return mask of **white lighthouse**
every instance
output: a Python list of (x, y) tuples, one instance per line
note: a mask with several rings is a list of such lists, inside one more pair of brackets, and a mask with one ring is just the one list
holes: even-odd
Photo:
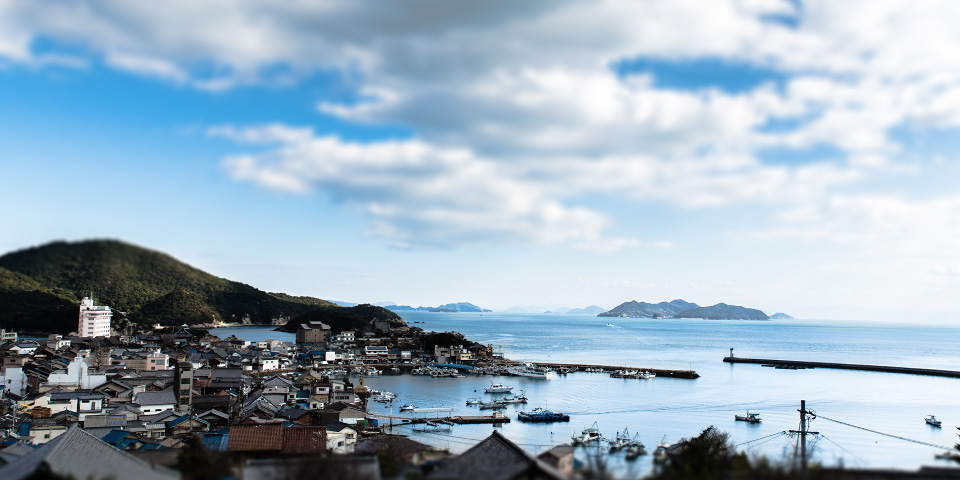
[(81, 337), (106, 337), (110, 336), (112, 312), (109, 306), (95, 306), (92, 297), (84, 297), (81, 302), (79, 316), (78, 335)]

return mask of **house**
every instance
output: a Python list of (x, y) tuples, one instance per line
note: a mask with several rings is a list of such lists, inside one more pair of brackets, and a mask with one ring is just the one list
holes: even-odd
[(86, 361), (82, 356), (77, 356), (68, 364), (66, 370), (59, 370), (49, 374), (46, 383), (51, 386), (58, 386), (79, 389), (92, 389), (106, 383), (107, 379), (105, 374), (90, 371), (90, 367)]
[[(431, 462), (450, 456), (446, 450), (439, 450), (435, 448), (399, 435), (384, 435), (364, 440), (355, 447), (354, 454), (375, 456), (384, 455), (397, 459), (406, 464), (419, 466), (427, 462)], [(328, 438), (331, 430), (328, 426)]]
[(49, 478), (49, 474), (80, 479), (93, 478), (133, 478), (139, 480), (180, 480), (180, 473), (173, 470), (155, 467), (124, 452), (91, 435), (74, 425), (61, 435), (37, 449), (11, 461), (0, 469), (0, 478), (7, 480), (24, 480), (32, 478)]
[(329, 341), (331, 333), (330, 326), (318, 321), (311, 321), (300, 324), (297, 329), (295, 338), (297, 344), (312, 344), (325, 342)]
[(70, 392), (49, 392), (34, 399), (34, 407), (45, 407), (49, 409), (51, 415), (55, 415), (62, 412), (71, 412), (76, 414), (79, 420), (83, 420), (87, 414), (102, 414), (106, 404), (106, 398), (105, 394), (81, 390)]
[(533, 456), (502, 435), (499, 431), (494, 430), (490, 436), (461, 454), (444, 463), (425, 477), (430, 480), (566, 480), (566, 477), (549, 464)]
[(285, 428), (281, 422), (262, 423), (258, 422), (236, 424), (231, 426), (228, 437), (227, 451), (251, 454), (313, 454), (323, 452), (326, 448), (326, 431), (324, 427), (292, 426)]
[(574, 447), (568, 444), (564, 444), (552, 448), (543, 453), (539, 454), (537, 458), (549, 464), (562, 474), (568, 477), (572, 476), (574, 472)]
[(139, 406), (143, 414), (147, 415), (159, 413), (168, 410), (174, 410), (177, 404), (175, 392), (169, 391), (151, 392), (136, 393), (133, 398), (133, 403)]
[(358, 430), (343, 422), (332, 422), (326, 425), (327, 437), (327, 447), (331, 452), (341, 454), (349, 453), (353, 452), (358, 438)]

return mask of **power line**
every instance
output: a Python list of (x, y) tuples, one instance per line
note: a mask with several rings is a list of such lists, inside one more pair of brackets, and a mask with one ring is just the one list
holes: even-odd
[(910, 442), (932, 447), (949, 450), (952, 447), (947, 447), (927, 442), (916, 440), (879, 431), (829, 418), (818, 414), (818, 418), (819, 418), (836, 423), (884, 436)]
[(784, 431), (780, 431), (769, 435), (752, 440), (744, 442), (734, 445), (734, 447), (738, 447), (761, 440), (780, 435), (784, 435), (788, 432)]

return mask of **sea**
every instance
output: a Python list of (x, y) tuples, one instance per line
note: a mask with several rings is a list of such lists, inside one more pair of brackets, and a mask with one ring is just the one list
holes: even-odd
[[(398, 394), (392, 414), (400, 416), (399, 405), (410, 404), (420, 408), (451, 408), (455, 415), (489, 415), (465, 404), (468, 398), (494, 399), (482, 389), (492, 383), (503, 383), (525, 393), (530, 403), (509, 406), (505, 413), (513, 420), (505, 425), (455, 425), (446, 430), (400, 426), (393, 430), (425, 443), (460, 453), (490, 435), (494, 429), (534, 454), (571, 441), (571, 437), (595, 423), (606, 439), (625, 430), (643, 442), (650, 453), (659, 443), (672, 443), (695, 436), (711, 426), (728, 434), (731, 443), (751, 457), (765, 457), (774, 462), (790, 462), (797, 450), (798, 436), (790, 431), (799, 429), (801, 400), (816, 414), (807, 429), (818, 433), (807, 437), (811, 459), (824, 465), (914, 470), (923, 465), (956, 465), (934, 457), (957, 444), (960, 421), (960, 379), (901, 374), (823, 369), (791, 370), (722, 362), (733, 347), (735, 356), (744, 357), (900, 366), (960, 371), (960, 328), (911, 322), (898, 324), (811, 320), (778, 320), (764, 321), (610, 318), (585, 315), (537, 314), (399, 312), (406, 322), (429, 331), (456, 331), (477, 342), (489, 345), (509, 359), (531, 362), (560, 362), (616, 365), (636, 369), (651, 368), (696, 370), (700, 379), (615, 379), (604, 373), (576, 372), (546, 380), (511, 377), (469, 375), (463, 378), (437, 378), (408, 375), (365, 376), (364, 385)], [(635, 478), (650, 472), (653, 467), (650, 454), (630, 463), (619, 453), (613, 454), (597, 448), (578, 448), (577, 460), (596, 465), (599, 461), (621, 478)], [(237, 327), (212, 330), (219, 337), (234, 335), (247, 340), (292, 339), (292, 335), (273, 331), (268, 327)], [(516, 421), (517, 412), (538, 407), (571, 415), (569, 423), (527, 424)], [(760, 425), (737, 421), (734, 416), (748, 411), (762, 416)], [(368, 410), (375, 415), (390, 415), (390, 406), (371, 402)], [(930, 414), (943, 421), (943, 428), (930, 427), (923, 421)]]

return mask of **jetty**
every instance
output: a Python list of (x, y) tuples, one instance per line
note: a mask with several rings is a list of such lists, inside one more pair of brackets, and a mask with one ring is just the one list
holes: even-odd
[(723, 358), (723, 362), (734, 364), (739, 363), (768, 365), (783, 369), (796, 369), (819, 368), (866, 371), (933, 376), (956, 378), (960, 378), (960, 371), (904, 367), (878, 365), (856, 364), (808, 361), (735, 357), (731, 350), (731, 355)]
[[(607, 372), (611, 372), (619, 370), (629, 370), (646, 371), (656, 374), (656, 378), (664, 378), (695, 379), (701, 377), (695, 370), (678, 370), (641, 367), (615, 366), (607, 365), (585, 364), (553, 363), (535, 362), (537, 366), (553, 369), (565, 368), (583, 371), (587, 369), (600, 370)], [(500, 363), (523, 363), (521, 362), (497, 362)]]

